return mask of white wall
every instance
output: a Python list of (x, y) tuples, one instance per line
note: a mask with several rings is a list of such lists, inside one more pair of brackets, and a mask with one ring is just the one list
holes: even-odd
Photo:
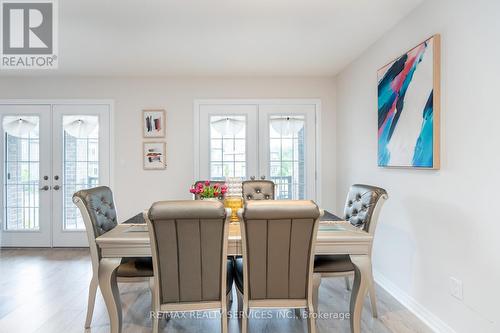
[[(380, 282), (391, 288), (406, 303), (424, 315), (440, 330), (447, 330), (446, 323), (457, 332), (500, 332), (500, 315), (498, 303), (500, 299), (500, 264), (499, 217), (497, 210), (500, 203), (500, 105), (497, 100), (500, 95), (500, 1), (429, 0), (419, 7), (337, 76), (337, 138), (338, 142), (337, 207), (341, 207), (349, 184), (357, 182), (376, 184), (388, 189), (390, 198), (383, 210), (374, 245), (374, 265)], [(377, 167), (377, 69), (436, 32), (442, 35), (442, 168), (438, 171), (383, 169)], [(449, 276), (463, 280), (464, 298), (461, 302), (449, 294)]]
[[(323, 182), (331, 185), (323, 187), (323, 207), (332, 209), (335, 205), (335, 138), (335, 82), (333, 78), (296, 77), (284, 78), (84, 78), (78, 77), (56, 78), (24, 78), (0, 77), (0, 99), (15, 98), (46, 99), (50, 98), (69, 99), (113, 99), (115, 103), (115, 117), (114, 190), (120, 216), (124, 218), (131, 216), (149, 207), (152, 202), (160, 200), (191, 198), (188, 190), (193, 181), (193, 100), (204, 98), (320, 98), (322, 102), (322, 134), (323, 150), (321, 154), (323, 174)], [(142, 167), (142, 147), (141, 116), (143, 108), (165, 108), (167, 112), (167, 169), (163, 171), (144, 171)]]

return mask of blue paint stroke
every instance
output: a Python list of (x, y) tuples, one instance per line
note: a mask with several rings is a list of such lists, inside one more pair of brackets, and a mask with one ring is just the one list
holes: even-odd
[[(393, 117), (388, 116), (394, 102), (398, 96), (398, 92), (392, 89), (391, 83), (404, 69), (408, 57), (407, 53), (396, 60), (387, 71), (378, 84), (378, 130), (382, 129), (379, 135), (378, 146), (379, 146), (378, 153), (378, 165), (383, 166), (387, 166), (390, 159), (390, 153), (387, 147), (387, 145), (390, 139), (390, 124), (392, 123)], [(385, 126), (383, 129), (384, 123), (385, 121)]]
[(424, 108), (423, 115), (421, 130), (416, 142), (412, 164), (415, 167), (433, 167), (433, 99), (433, 91), (431, 91), (430, 95)]

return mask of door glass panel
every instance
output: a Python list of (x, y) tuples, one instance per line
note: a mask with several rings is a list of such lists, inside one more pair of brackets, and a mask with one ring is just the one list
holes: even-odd
[(4, 133), (4, 173), (3, 177), (4, 181), (4, 230), (27, 231), (36, 231), (40, 229), (39, 218), (39, 169), (40, 165), (39, 154), (39, 116), (7, 116), (3, 118), (2, 124)]
[(271, 179), (276, 183), (276, 199), (305, 199), (305, 121), (304, 116), (298, 115), (272, 115), (269, 119), (269, 153), (270, 151), (269, 160), (269, 172)]
[(213, 180), (223, 180), (227, 177), (246, 177), (246, 116), (225, 116), (210, 116), (210, 178)]
[(99, 185), (99, 116), (77, 115), (64, 115), (63, 120), (63, 175), (62, 184), (64, 207), (63, 230), (85, 230), (84, 223), (79, 211), (72, 201), (72, 197), (75, 192), (79, 190), (94, 187)]

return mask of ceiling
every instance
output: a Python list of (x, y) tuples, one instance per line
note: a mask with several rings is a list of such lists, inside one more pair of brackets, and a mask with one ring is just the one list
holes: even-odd
[(253, 76), (334, 75), (353, 60), (419, 4), (421, 0), (206, 0), (75, 0), (71, 1), (59, 1), (59, 70), (19, 73), (33, 75), (164, 76)]

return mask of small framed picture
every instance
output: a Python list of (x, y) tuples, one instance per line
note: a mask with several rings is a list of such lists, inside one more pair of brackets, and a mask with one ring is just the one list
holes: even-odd
[(166, 169), (166, 144), (163, 142), (143, 142), (143, 165), (145, 170), (155, 170)]
[(165, 119), (166, 115), (165, 110), (161, 109), (155, 110), (143, 110), (143, 122), (142, 120), (143, 127), (143, 138), (161, 138), (165, 137), (165, 129), (166, 121)]

